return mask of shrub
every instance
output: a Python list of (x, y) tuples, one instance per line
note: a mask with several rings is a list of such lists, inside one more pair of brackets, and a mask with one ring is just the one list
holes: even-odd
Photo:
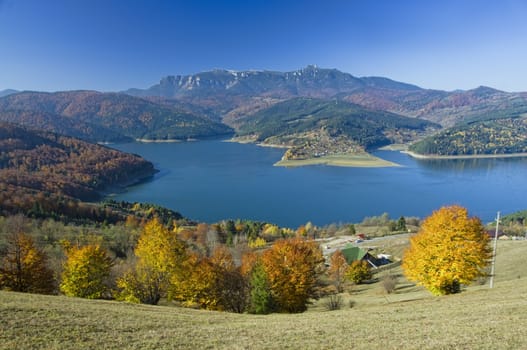
[(372, 275), (369, 263), (366, 261), (354, 261), (347, 269), (345, 275), (347, 279), (354, 283), (359, 284), (363, 282), (372, 278)]
[(341, 309), (343, 301), (343, 297), (337, 294), (332, 294), (325, 298), (324, 302), (324, 306), (328, 311), (332, 311)]
[(257, 237), (257, 238), (253, 240), (254, 239), (249, 240), (248, 245), (249, 247), (254, 249), (259, 248), (265, 247), (266, 245), (266, 240), (260, 237)]
[(396, 288), (397, 282), (397, 276), (393, 275), (394, 274), (390, 274), (385, 276), (384, 277), (382, 280), (382, 286), (384, 290), (387, 294), (390, 294), (394, 292)]

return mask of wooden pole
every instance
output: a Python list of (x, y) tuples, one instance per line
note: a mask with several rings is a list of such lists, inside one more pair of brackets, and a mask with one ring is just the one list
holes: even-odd
[(498, 210), (496, 221), (496, 228), (494, 237), (493, 248), (493, 252), (491, 266), (490, 280), (490, 284), (489, 288), (493, 288), (494, 281), (495, 267), (496, 251), (497, 247), (498, 231), (500, 219), (500, 213)]

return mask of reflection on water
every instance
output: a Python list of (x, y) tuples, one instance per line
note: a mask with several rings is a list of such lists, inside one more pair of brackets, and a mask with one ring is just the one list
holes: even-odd
[(482, 158), (460, 159), (417, 159), (416, 162), (422, 167), (440, 171), (455, 171), (462, 172), (468, 170), (490, 170), (496, 167), (509, 164), (516, 165), (520, 163), (527, 164), (527, 157), (518, 157), (516, 158)]

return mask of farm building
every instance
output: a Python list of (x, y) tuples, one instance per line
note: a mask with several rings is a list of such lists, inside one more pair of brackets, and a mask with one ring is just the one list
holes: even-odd
[(350, 264), (355, 261), (363, 260), (368, 262), (372, 267), (376, 268), (380, 265), (383, 265), (383, 263), (373, 256), (367, 251), (357, 246), (348, 245), (341, 250), (341, 251), (345, 258), (347, 263)]

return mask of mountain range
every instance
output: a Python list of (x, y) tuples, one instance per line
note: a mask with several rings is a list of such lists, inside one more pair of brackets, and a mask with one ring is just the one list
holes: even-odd
[(527, 112), (527, 93), (510, 93), (483, 86), (467, 91), (446, 91), (427, 89), (381, 77), (358, 77), (333, 69), (326, 69), (315, 66), (308, 66), (302, 69), (290, 72), (258, 71), (236, 71), (218, 70), (183, 76), (167, 76), (158, 83), (147, 89), (130, 89), (123, 92), (136, 96), (155, 96), (159, 98), (173, 99), (210, 107), (216, 110), (226, 124), (234, 125), (237, 118), (269, 107), (273, 104), (296, 97), (309, 97), (325, 99), (338, 99), (354, 103), (370, 109), (386, 111), (409, 117), (423, 119), (438, 123), (445, 127), (449, 127), (461, 122), (469, 122), (499, 114), (502, 117), (516, 116)]
[[(93, 91), (69, 91), (52, 93), (7, 91), (8, 95), (0, 98), (0, 120), (60, 133), (91, 141), (111, 142), (135, 139), (162, 140), (176, 139), (183, 140), (232, 135), (249, 136), (254, 140), (269, 142), (279, 140), (284, 146), (298, 145), (298, 137), (341, 137), (365, 149), (389, 142), (412, 142), (438, 130), (501, 119), (525, 118), (527, 114), (527, 92), (506, 92), (483, 86), (467, 91), (446, 91), (427, 89), (381, 77), (357, 77), (339, 70), (308, 66), (298, 70), (287, 72), (265, 71), (232, 71), (219, 69), (190, 75), (166, 76), (159, 83), (145, 89), (131, 89), (117, 93), (104, 93)], [(419, 127), (412, 127), (417, 120)]]

